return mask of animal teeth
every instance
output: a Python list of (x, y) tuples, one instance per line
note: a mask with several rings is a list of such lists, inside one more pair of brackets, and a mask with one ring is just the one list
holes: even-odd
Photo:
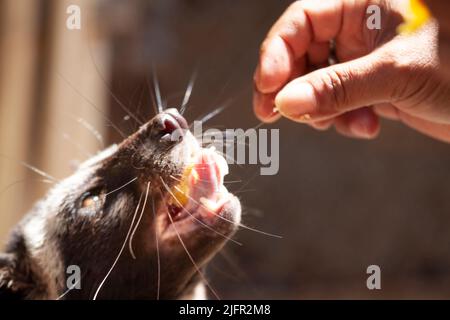
[(199, 200), (200, 202), (209, 212), (214, 214), (214, 213), (218, 212), (221, 207), (228, 201), (228, 193), (227, 196), (222, 196), (219, 201), (215, 201), (207, 198), (201, 197)]

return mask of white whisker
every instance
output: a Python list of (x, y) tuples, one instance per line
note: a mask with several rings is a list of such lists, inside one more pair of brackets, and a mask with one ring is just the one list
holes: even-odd
[(80, 117), (79, 116), (76, 120), (79, 124), (88, 130), (97, 140), (102, 148), (105, 146), (103, 137), (99, 131), (94, 128), (94, 126), (89, 123), (84, 119)]
[(102, 81), (102, 83), (110, 95), (117, 104), (131, 117), (139, 124), (141, 125), (144, 123), (132, 113), (119, 99), (113, 92), (109, 85), (108, 85), (106, 80), (100, 71), (100, 70), (94, 58), (91, 47), (90, 42), (88, 36), (87, 43), (88, 49), (90, 57), (95, 69), (97, 74)]
[[(230, 181), (226, 181), (222, 182), (225, 184), (238, 183), (244, 182), (241, 180), (231, 180)], [(176, 177), (172, 175), (170, 175), (171, 178), (180, 182), (182, 182), (182, 180), (181, 179)], [(195, 181), (205, 182), (209, 182), (209, 180), (204, 179), (200, 179), (200, 178)]]
[[(220, 300), (220, 298), (216, 292), (209, 283), (206, 278), (203, 274), (190, 253), (189, 252), (184, 242), (181, 237), (181, 236), (174, 223), (173, 219), (167, 209), (166, 212), (170, 220), (178, 238), (187, 255), (197, 272), (204, 282), (205, 284), (217, 299)], [(167, 207), (167, 203), (165, 206)]]
[(162, 102), (160, 89), (159, 84), (156, 73), (155, 69), (153, 67), (153, 82), (155, 95), (157, 108), (158, 108), (158, 113), (164, 112), (163, 111), (163, 106)]
[(183, 115), (186, 109), (190, 99), (192, 92), (193, 87), (197, 76), (197, 71), (195, 71), (192, 75), (187, 87), (182, 103), (180, 109), (180, 114)]
[(185, 208), (184, 207), (175, 196), (167, 185), (161, 177), (160, 178), (164, 186), (167, 191), (177, 203), (180, 207), (184, 209), (191, 217), (203, 226), (208, 229), (221, 236), (227, 240), (232, 242), (240, 246), (243, 244), (223, 234), (212, 228), (197, 218)]
[(142, 209), (140, 215), (136, 224), (131, 234), (129, 241), (129, 250), (131, 255), (133, 259), (136, 259), (132, 245), (133, 239), (136, 231), (139, 226), (145, 210), (149, 192), (150, 182), (148, 182), (147, 185), (144, 201)]
[(140, 201), (141, 203), (143, 193), (141, 193), (138, 203), (129, 228), (124, 241), (120, 250), (118, 254), (111, 267), (104, 278), (101, 282), (96, 291), (94, 295), (93, 300), (96, 300), (99, 293), (104, 284), (116, 265), (119, 259), (120, 258), (125, 247), (131, 231), (140, 206)]
[(83, 154), (89, 158), (93, 156), (94, 155), (90, 152), (80, 144), (74, 141), (71, 136), (67, 133), (63, 131), (62, 134), (62, 138), (72, 145), (77, 149)]
[(196, 120), (203, 123), (204, 123), (210, 120), (214, 117), (221, 113), (228, 105), (225, 105), (221, 106), (209, 113), (205, 115), (199, 120)]
[[(157, 293), (156, 300), (159, 300), (160, 296), (160, 283), (161, 277), (160, 273), (161, 269), (160, 260), (159, 245), (159, 241), (157, 232), (155, 232), (156, 253), (157, 255)], [(152, 198), (152, 206), (154, 221), (156, 221), (156, 210), (154, 198)]]
[(115, 125), (111, 119), (98, 107), (89, 99), (85, 96), (69, 81), (61, 74), (58, 72), (56, 72), (59, 77), (76, 93), (82, 98), (98, 112), (112, 127), (113, 128), (125, 139), (127, 137), (119, 127)]
[(41, 170), (25, 162), (21, 161), (20, 163), (27, 168), (36, 173), (48, 179), (53, 181), (54, 182), (58, 182), (58, 180), (52, 176)]
[[(27, 178), (23, 179), (17, 180), (13, 182), (12, 182), (4, 187), (0, 192), (0, 197), (7, 191), (14, 186), (20, 183), (26, 182), (30, 180)], [(51, 184), (55, 183), (55, 181), (47, 179), (32, 179), (32, 181), (36, 181), (46, 183)]]
[(131, 180), (127, 182), (121, 186), (105, 194), (105, 197), (111, 194), (120, 190), (130, 184), (138, 179), (137, 177), (136, 177)]
[(78, 285), (81, 279), (78, 279), (74, 285), (69, 288), (63, 293), (58, 297), (54, 300), (59, 300), (63, 298), (66, 295)]
[[(177, 190), (202, 207), (211, 213), (219, 218), (232, 224), (236, 223), (235, 222), (224, 217), (211, 210), (205, 206), (201, 203), (197, 201), (178, 187), (175, 187)], [(239, 223), (238, 226), (248, 230), (256, 232), (265, 235), (277, 238), (283, 238), (282, 236), (262, 231)]]
[(261, 122), (252, 128), (250, 129), (257, 129), (266, 124), (267, 123)]

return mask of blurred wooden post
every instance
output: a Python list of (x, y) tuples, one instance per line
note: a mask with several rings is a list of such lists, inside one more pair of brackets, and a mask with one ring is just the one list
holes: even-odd
[[(38, 25), (38, 1), (27, 1), (3, 0), (0, 4), (0, 8), (2, 16), (1, 25), (0, 47), (2, 50), (0, 54), (0, 149), (1, 156), (0, 161), (0, 190), (4, 190), (10, 184), (25, 178), (27, 174), (26, 169), (20, 165), (20, 160), (26, 160), (29, 137), (30, 122), (33, 120), (29, 117), (33, 103), (36, 55), (36, 44)], [(25, 183), (16, 183), (13, 190), (0, 191), (0, 240), (2, 245), (9, 229), (20, 217), (20, 211), (24, 209), (24, 199), (27, 199)]]
[[(104, 66), (108, 64), (95, 30), (95, 1), (52, 0), (52, 22), (49, 36), (52, 40), (49, 55), (46, 59), (48, 82), (43, 104), (48, 116), (47, 121), (51, 127), (46, 130), (42, 144), (44, 148), (39, 161), (44, 169), (61, 178), (72, 172), (71, 161), (83, 161), (101, 148), (100, 144), (89, 130), (79, 122), (81, 118), (101, 133), (106, 129), (102, 113), (105, 114), (105, 95), (106, 87), (102, 78), (108, 79)], [(66, 11), (70, 5), (78, 5), (81, 10), (81, 30), (71, 30), (66, 27), (66, 21), (69, 15)], [(96, 71), (98, 67), (101, 74)]]
[[(101, 144), (87, 127), (90, 126), (102, 134), (106, 131), (104, 118), (102, 114), (106, 114), (106, 85), (102, 82), (108, 78), (108, 60), (95, 28), (96, 24), (95, 9), (98, 1), (84, 0), (69, 0), (25, 1), (5, 0), (0, 3), (1, 16), (0, 49), (0, 153), (12, 159), (0, 157), (0, 241), (5, 240), (8, 231), (26, 211), (36, 199), (43, 196), (50, 186), (38, 181), (41, 177), (20, 165), (20, 161), (26, 161), (57, 178), (63, 178), (72, 172), (72, 161), (82, 161), (102, 148)], [(81, 30), (69, 30), (66, 26), (66, 21), (69, 16), (66, 9), (71, 5), (78, 5), (81, 9)], [(4, 195), (1, 190), (16, 181), (25, 179), (27, 182), (14, 184)], [(98, 74), (97, 67), (102, 74)]]

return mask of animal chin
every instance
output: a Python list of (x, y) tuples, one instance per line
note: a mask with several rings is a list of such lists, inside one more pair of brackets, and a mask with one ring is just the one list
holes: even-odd
[(200, 220), (204, 223), (214, 225), (215, 221), (220, 218), (222, 209), (227, 202), (229, 202), (232, 196), (224, 186), (224, 176), (228, 174), (228, 166), (224, 158), (220, 155), (212, 148), (207, 149), (201, 148), (197, 154), (193, 157), (193, 161), (186, 166), (179, 183), (172, 187), (168, 207), (171, 218), (171, 222), (176, 223), (189, 219), (196, 220)]

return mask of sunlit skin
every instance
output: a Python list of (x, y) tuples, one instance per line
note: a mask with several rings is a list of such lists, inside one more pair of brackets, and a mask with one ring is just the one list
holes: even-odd
[[(254, 112), (263, 122), (273, 122), (283, 116), (294, 121), (307, 124), (319, 130), (326, 130), (333, 125), (340, 134), (351, 137), (369, 139), (376, 137), (380, 129), (379, 117), (400, 121), (412, 128), (442, 141), (450, 142), (450, 86), (444, 78), (439, 58), (439, 47), (446, 47), (444, 42), (439, 43), (438, 28), (436, 21), (432, 19), (408, 35), (398, 35), (397, 28), (404, 22), (403, 15), (409, 4), (407, 0), (391, 1), (304, 0), (292, 4), (272, 27), (261, 46), (259, 62), (254, 75)], [(381, 7), (381, 30), (369, 30), (366, 25), (366, 9), (371, 3)], [(328, 66), (328, 59), (330, 55), (329, 42), (335, 39), (336, 53), (339, 64)], [(429, 6), (433, 14), (433, 6)]]
[(441, 65), (441, 72), (450, 80), (450, 19), (449, 15), (450, 9), (450, 1), (442, 0), (424, 0), (423, 2), (427, 5), (431, 12), (433, 16), (439, 23), (439, 54)]

